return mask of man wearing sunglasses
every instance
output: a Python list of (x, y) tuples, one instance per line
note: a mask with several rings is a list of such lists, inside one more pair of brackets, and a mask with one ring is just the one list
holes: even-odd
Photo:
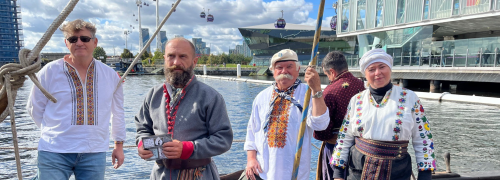
[(123, 143), (126, 135), (123, 105), (123, 90), (121, 86), (117, 88), (120, 78), (113, 69), (93, 58), (92, 54), (99, 40), (95, 37), (96, 29), (94, 25), (79, 19), (67, 23), (60, 28), (65, 37), (65, 43), (70, 52), (70, 54), (61, 59), (48, 63), (37, 73), (37, 77), (44, 88), (57, 98), (57, 103), (50, 102), (34, 85), (27, 103), (27, 109), (34, 122), (41, 130), (41, 137), (38, 144), (38, 180), (67, 180), (73, 173), (76, 179), (82, 179), (103, 180), (106, 166), (106, 152), (109, 148), (110, 127), (111, 125), (111, 136), (115, 143), (114, 149), (112, 153), (112, 163), (115, 169), (120, 167), (124, 160)]

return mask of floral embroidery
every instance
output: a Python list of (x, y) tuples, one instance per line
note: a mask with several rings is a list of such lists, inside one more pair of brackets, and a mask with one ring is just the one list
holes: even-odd
[(349, 83), (348, 82), (344, 82), (342, 85), (343, 88), (345, 88), (349, 87)]
[(398, 111), (396, 114), (396, 115), (399, 119), (398, 118), (395, 122), (395, 127), (393, 130), (394, 134), (393, 139), (393, 141), (398, 141), (399, 139), (399, 135), (401, 131), (402, 120), (401, 119), (403, 118), (404, 114), (405, 107), (404, 103), (406, 102), (406, 97), (407, 93), (406, 90), (402, 90), (404, 91), (400, 93), (401, 97), (399, 100)]
[[(269, 147), (273, 148), (284, 148), (286, 144), (287, 133), (289, 113), (288, 112), (291, 106), (289, 105), (291, 105), (290, 101), (279, 98), (278, 98), (275, 103), (273, 109), (274, 109), (271, 114), (271, 118), (269, 124), (269, 129), (267, 133), (268, 138), (267, 139)], [(272, 99), (278, 94), (274, 91)]]
[(376, 104), (376, 103), (371, 94), (371, 92), (369, 95), (370, 99), (370, 103), (374, 106), (378, 108), (381, 107), (385, 106), (385, 105), (388, 101), (389, 98), (392, 91), (392, 89), (390, 89), (386, 94), (383, 99), (381, 103), (380, 104)]

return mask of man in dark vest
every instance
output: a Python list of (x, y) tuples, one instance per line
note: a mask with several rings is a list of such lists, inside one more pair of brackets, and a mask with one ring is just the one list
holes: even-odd
[(332, 179), (334, 167), (329, 164), (336, 142), (338, 133), (347, 110), (347, 107), (351, 97), (365, 89), (362, 81), (354, 77), (348, 70), (348, 66), (344, 55), (338, 51), (333, 51), (326, 55), (322, 62), (322, 67), (330, 82), (330, 84), (324, 89), (324, 100), (329, 110), (330, 122), (326, 130), (314, 132), (314, 138), (318, 140), (323, 141), (318, 159), (317, 172), (317, 180), (325, 180)]

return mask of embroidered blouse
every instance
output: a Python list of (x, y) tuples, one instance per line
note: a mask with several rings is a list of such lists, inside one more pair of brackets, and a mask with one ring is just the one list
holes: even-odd
[(121, 85), (117, 90), (117, 85), (120, 79), (116, 72), (108, 66), (94, 59), (87, 70), (87, 77), (80, 77), (76, 69), (62, 58), (47, 64), (37, 73), (37, 77), (43, 87), (57, 99), (57, 103), (54, 103), (47, 99), (37, 87), (33, 86), (26, 108), (35, 123), (41, 130), (41, 135), (38, 146), (38, 150), (59, 153), (84, 153), (105, 152), (109, 150), (109, 129), (111, 123), (111, 135), (113, 140), (118, 141), (124, 141), (126, 137), (123, 103), (123, 89)]
[[(253, 150), (257, 151), (257, 160), (263, 171), (259, 176), (264, 179), (272, 180), (291, 179), (293, 170), (294, 159), (297, 145), (297, 139), (302, 117), (301, 111), (288, 100), (278, 100), (275, 104), (271, 117), (267, 134), (263, 129), (267, 114), (270, 107), (270, 101), (277, 95), (272, 85), (258, 94), (253, 102), (252, 111), (247, 128), (246, 140), (244, 146), (244, 151)], [(297, 179), (308, 179), (310, 170), (311, 156), (311, 140), (314, 130), (322, 130), (326, 129), (330, 121), (328, 111), (317, 117), (311, 115), (312, 103), (311, 103), (308, 110), (307, 125), (304, 134), (301, 159)], [(307, 88), (307, 84), (300, 84), (294, 91), (292, 95), (302, 107)]]
[(382, 141), (388, 141), (411, 140), (414, 148), (418, 171), (431, 170), (436, 168), (432, 135), (430, 129), (430, 121), (425, 117), (424, 109), (418, 97), (413, 91), (396, 86), (393, 86), (393, 88), (387, 92), (381, 103), (377, 104), (371, 95), (370, 90), (366, 90), (352, 97), (350, 102), (341, 128), (340, 129), (336, 147), (331, 160), (331, 164), (340, 167), (345, 167), (347, 162), (350, 148), (354, 143), (354, 137), (361, 137), (367, 139)]

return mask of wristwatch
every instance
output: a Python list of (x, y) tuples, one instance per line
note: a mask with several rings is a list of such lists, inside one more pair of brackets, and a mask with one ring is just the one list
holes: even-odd
[(312, 97), (313, 98), (321, 98), (323, 95), (322, 91), (319, 91), (315, 93)]

